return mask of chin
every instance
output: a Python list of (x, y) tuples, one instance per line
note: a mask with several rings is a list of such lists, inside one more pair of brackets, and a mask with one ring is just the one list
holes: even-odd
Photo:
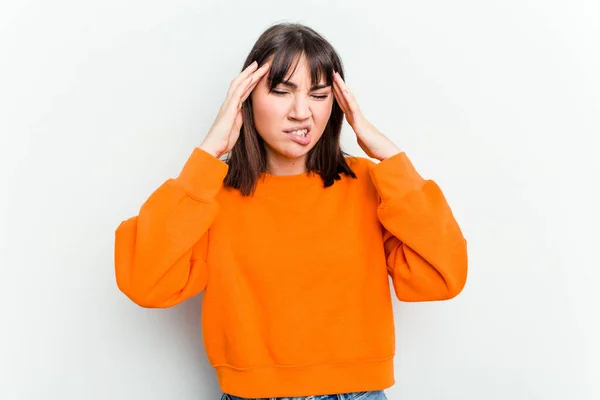
[(306, 146), (302, 146), (297, 144), (291, 143), (292, 144), (287, 144), (283, 146), (271, 147), (275, 152), (287, 158), (294, 159), (302, 157), (306, 155), (314, 146), (313, 144)]

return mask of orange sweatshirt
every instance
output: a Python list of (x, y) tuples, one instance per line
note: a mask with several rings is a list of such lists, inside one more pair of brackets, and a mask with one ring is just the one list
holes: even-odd
[(326, 189), (317, 174), (286, 176), (263, 175), (253, 197), (244, 197), (236, 190), (222, 185), (228, 165), (196, 147), (177, 178), (167, 180), (143, 204), (138, 215), (122, 222), (116, 230), (115, 257), (116, 278), (119, 288), (133, 301), (143, 307), (170, 307), (204, 290), (201, 315), (205, 349), (223, 392), (242, 397), (293, 397), (386, 389), (394, 384), (395, 328), (388, 276), (392, 278), (395, 294), (401, 301), (428, 301), (450, 299), (462, 291), (467, 275), (466, 242), (438, 184), (421, 177), (403, 152), (376, 164), (366, 158), (352, 157), (347, 159), (358, 179), (344, 176)]

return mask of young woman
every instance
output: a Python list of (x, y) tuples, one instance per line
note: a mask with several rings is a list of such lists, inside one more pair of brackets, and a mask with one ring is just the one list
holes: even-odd
[[(179, 175), (160, 186), (143, 204), (138, 215), (122, 222), (116, 231), (115, 264), (118, 287), (133, 301), (143, 307), (171, 307), (203, 291), (202, 324), (207, 357), (215, 369), (224, 399), (273, 398), (368, 400), (385, 399), (384, 390), (394, 384), (395, 329), (388, 276), (392, 279), (395, 295), (402, 301), (433, 301), (454, 298), (465, 285), (467, 270), (466, 242), (438, 184), (421, 177), (405, 154), (366, 119), (345, 82), (341, 61), (332, 46), (314, 30), (299, 24), (277, 24), (264, 31), (252, 49), (240, 74), (233, 80), (214, 123), (200, 146), (194, 149)], [(344, 115), (362, 148), (371, 159), (346, 156), (340, 148), (340, 133)]]

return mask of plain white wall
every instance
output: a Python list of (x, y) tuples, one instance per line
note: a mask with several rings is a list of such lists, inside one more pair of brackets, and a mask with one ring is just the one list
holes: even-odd
[[(3, 1), (0, 5), (0, 264), (1, 270), (0, 399), (34, 399), (218, 399), (221, 394), (212, 368), (206, 360), (200, 328), (201, 296), (169, 310), (148, 310), (137, 307), (116, 289), (113, 270), (113, 234), (120, 221), (136, 213), (144, 200), (162, 181), (177, 174), (195, 145), (199, 144), (212, 123), (229, 85), (258, 35), (274, 21), (304, 22), (326, 36), (340, 52), (346, 67), (347, 80), (368, 118), (407, 152), (421, 173), (441, 184), (469, 241), (470, 273), (466, 289), (458, 298), (446, 303), (407, 304), (394, 301), (397, 329), (396, 386), (386, 391), (389, 399), (432, 400), (600, 399), (599, 299), (599, 226), (600, 40), (600, 5), (594, 0), (364, 2), (361, 6), (346, 2), (219, 1)], [(362, 156), (348, 125), (343, 126), (345, 150)]]

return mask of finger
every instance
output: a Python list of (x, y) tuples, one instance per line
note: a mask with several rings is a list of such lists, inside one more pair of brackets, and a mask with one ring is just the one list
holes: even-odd
[(240, 83), (231, 96), (228, 107), (231, 112), (236, 112), (241, 109), (242, 104), (245, 99), (242, 99), (242, 95), (249, 90), (253, 89), (259, 81), (262, 76), (267, 71), (269, 67), (269, 63), (265, 63), (260, 69)]
[[(265, 63), (257, 70), (251, 73), (251, 75), (246, 79), (250, 78), (249, 85), (259, 81), (262, 76), (269, 70), (269, 64)], [(246, 86), (245, 81), (243, 81), (237, 86), (241, 85), (244, 89), (241, 97), (246, 94), (246, 92), (249, 88), (249, 86)], [(232, 99), (235, 92), (236, 88), (232, 90), (227, 99), (228, 100)]]
[[(238, 84), (252, 74), (258, 68), (258, 64), (257, 61), (253, 61), (250, 65), (243, 70), (233, 81), (237, 84)], [(235, 84), (234, 87), (236, 86)]]
[(244, 91), (246, 91), (253, 82), (253, 77), (249, 76), (243, 81), (237, 87), (232, 94), (228, 102), (227, 108), (230, 113), (237, 113), (241, 107), (242, 102), (240, 100), (242, 95)]
[(250, 85), (244, 92), (241, 97), (240, 101), (243, 103), (249, 96), (259, 83), (262, 78), (267, 72), (269, 68), (269, 64), (264, 64), (266, 65), (261, 66), (261, 68), (254, 73), (252, 77), (253, 81)]
[(243, 103), (250, 95), (259, 83), (259, 80), (255, 80), (245, 91), (242, 95), (240, 101)]
[(337, 72), (335, 72), (334, 75), (334, 82), (338, 84), (342, 90), (346, 93), (348, 93), (348, 88), (340, 74)]
[(335, 81), (333, 87), (333, 88), (336, 99), (340, 107), (344, 113), (348, 113), (347, 103), (339, 87)]
[(349, 89), (347, 85), (337, 71), (335, 75), (336, 77), (335, 82), (337, 83), (345, 101), (346, 101), (347, 109), (354, 112), (359, 110), (358, 104), (353, 94)]
[(228, 97), (222, 104), (219, 112), (220, 114), (229, 115), (232, 119), (235, 115), (235, 114), (239, 108), (239, 99), (241, 91), (245, 90), (249, 86), (251, 82), (251, 77), (249, 76), (237, 86), (237, 87)]
[(333, 90), (335, 97), (336, 100), (341, 109), (345, 112), (345, 104), (343, 103), (343, 99), (341, 94), (338, 89), (337, 85), (334, 81)]
[(257, 82), (268, 72), (270, 68), (270, 64), (269, 63), (265, 63), (252, 74)]
[(238, 112), (234, 120), (233, 128), (233, 132), (239, 132), (243, 122), (243, 117), (241, 112)]
[(339, 100), (346, 106), (348, 105), (348, 101), (345, 95), (342, 90), (342, 88), (338, 79), (336, 78), (333, 83), (333, 87), (337, 94), (340, 98)]
[(235, 90), (239, 84), (249, 77), (257, 68), (259, 64), (255, 61), (254, 61), (239, 74), (236, 78), (231, 81), (229, 89), (227, 95), (228, 99)]

